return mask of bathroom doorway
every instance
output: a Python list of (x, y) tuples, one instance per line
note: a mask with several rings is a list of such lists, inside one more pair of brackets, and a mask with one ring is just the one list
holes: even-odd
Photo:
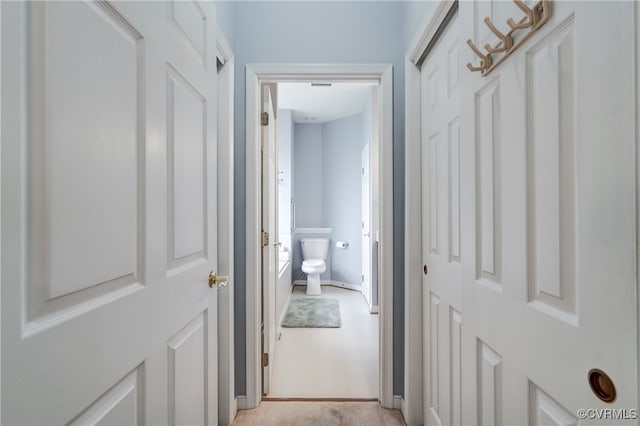
[[(393, 347), (392, 343), (393, 293), (392, 261), (393, 257), (392, 130), (392, 69), (390, 65), (322, 64), (318, 65), (300, 64), (251, 64), (246, 66), (246, 117), (261, 117), (262, 109), (260, 98), (264, 86), (292, 82), (336, 83), (346, 82), (369, 83), (373, 89), (371, 123), (371, 172), (372, 206), (371, 213), (372, 243), (377, 249), (377, 256), (372, 256), (372, 277), (384, 284), (379, 287), (380, 315), (370, 316), (376, 319), (378, 334), (377, 350), (368, 349), (377, 353), (378, 382), (376, 396), (384, 407), (393, 407)], [(262, 348), (269, 348), (271, 344), (261, 345), (262, 327), (271, 327), (270, 322), (276, 323), (277, 315), (269, 315), (262, 324), (261, 317), (271, 309), (263, 309), (262, 264), (261, 260), (264, 245), (254, 235), (260, 235), (262, 198), (261, 179), (262, 128), (261, 121), (247, 120), (246, 181), (246, 208), (247, 212), (246, 233), (247, 286), (246, 291), (246, 355), (246, 379), (247, 393), (242, 405), (248, 408), (255, 407), (263, 397), (262, 388), (262, 360), (267, 361), (272, 368), (277, 361), (278, 353), (277, 349), (265, 354)], [(331, 242), (331, 251), (341, 249), (343, 254), (347, 253), (346, 244), (335, 247), (336, 242), (349, 243), (350, 248), (360, 248), (361, 234), (360, 217), (355, 227), (356, 236), (352, 238), (334, 238)], [(358, 193), (353, 197), (360, 210), (360, 162), (361, 146), (357, 152), (357, 181)], [(299, 200), (295, 200), (295, 205), (290, 205), (290, 214), (296, 218), (295, 229), (301, 228)], [(282, 117), (277, 110), (280, 106), (281, 93), (275, 93), (276, 106), (276, 127), (282, 132)], [(342, 282), (357, 285), (357, 291), (349, 290), (361, 299), (361, 273), (356, 280)], [(327, 268), (330, 273), (341, 262), (332, 255), (327, 258)], [(271, 235), (266, 246), (270, 248), (281, 242)], [(291, 252), (291, 262), (298, 247), (292, 240), (296, 233), (292, 233)], [(337, 387), (344, 386), (344, 377), (335, 380)], [(359, 257), (355, 262), (358, 269), (362, 261)], [(321, 280), (337, 281), (336, 277), (330, 277)], [(292, 283), (296, 280), (292, 270)], [(314, 230), (327, 233), (326, 229)], [(334, 163), (325, 161), (325, 166)], [(280, 333), (271, 333), (274, 337)]]
[[(378, 138), (373, 118), (377, 113), (377, 83), (369, 81), (297, 81), (293, 82), (278, 82), (276, 91), (277, 109), (275, 113), (277, 175), (277, 203), (276, 215), (279, 253), (278, 274), (274, 289), (263, 285), (263, 292), (273, 294), (275, 301), (270, 302), (271, 296), (263, 298), (263, 312), (274, 315), (273, 322), (265, 324), (265, 330), (275, 330), (275, 342), (265, 342), (269, 359), (263, 371), (263, 396), (269, 398), (361, 398), (377, 400), (379, 395), (379, 334), (377, 306), (373, 306), (371, 271), (374, 246), (369, 234), (371, 196), (369, 147), (371, 139)], [(293, 324), (288, 320), (300, 302), (309, 312), (321, 312), (325, 303), (335, 303), (339, 324)], [(310, 257), (321, 266), (309, 267)], [(267, 192), (263, 190), (263, 206), (270, 205), (264, 199)], [(271, 152), (271, 148), (264, 147), (262, 152)], [(266, 178), (271, 175), (264, 168)]]

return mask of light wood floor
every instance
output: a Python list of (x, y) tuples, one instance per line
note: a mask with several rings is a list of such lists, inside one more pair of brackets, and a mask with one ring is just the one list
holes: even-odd
[[(361, 293), (331, 286), (322, 286), (322, 297), (335, 298), (339, 299), (342, 324), (341, 328), (283, 328), (281, 338), (276, 343), (271, 389), (267, 397), (378, 398), (379, 387), (378, 336), (378, 315), (369, 313), (365, 299)], [(305, 297), (305, 286), (295, 286), (292, 298)]]

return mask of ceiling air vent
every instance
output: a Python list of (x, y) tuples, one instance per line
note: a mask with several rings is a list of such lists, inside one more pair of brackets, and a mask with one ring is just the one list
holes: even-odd
[(311, 83), (311, 87), (332, 87), (332, 83)]

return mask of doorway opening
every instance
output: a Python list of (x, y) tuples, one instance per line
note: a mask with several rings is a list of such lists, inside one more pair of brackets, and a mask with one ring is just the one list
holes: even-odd
[[(265, 126), (275, 126), (275, 140), (271, 140), (270, 133), (263, 131), (263, 207), (273, 206), (265, 197), (275, 195), (276, 200), (274, 220), (263, 220), (263, 230), (273, 223), (276, 229), (267, 229), (270, 235), (275, 234), (275, 268), (263, 267), (263, 353), (268, 354), (268, 364), (263, 366), (263, 398), (361, 398), (377, 400), (379, 395), (379, 357), (377, 283), (372, 280), (373, 252), (370, 213), (372, 199), (370, 180), (370, 141), (378, 136), (372, 118), (378, 114), (378, 103), (373, 101), (378, 94), (378, 84), (370, 81), (296, 82), (268, 85), (273, 105), (265, 105), (265, 109), (274, 109), (274, 120)], [(320, 268), (308, 267), (312, 262), (319, 262)], [(325, 318), (327, 314), (335, 315), (330, 321)], [(326, 310), (330, 303), (335, 312)], [(266, 160), (273, 153), (276, 158)]]
[[(392, 82), (390, 65), (288, 65), (250, 64), (247, 68), (247, 117), (256, 117), (247, 121), (247, 379), (247, 407), (257, 406), (264, 393), (269, 395), (271, 373), (267, 368), (277, 363), (278, 352), (274, 349), (280, 320), (285, 311), (276, 294), (279, 266), (274, 266), (280, 258), (280, 247), (287, 248), (292, 277), (291, 284), (299, 284), (290, 298), (303, 297), (307, 275), (300, 275), (302, 257), (300, 242), (303, 233), (311, 233), (313, 237), (328, 238), (331, 248), (327, 257), (328, 275), (320, 276), (320, 283), (334, 286), (322, 286), (323, 297), (335, 292), (346, 292), (366, 301), (363, 305), (367, 316), (380, 319), (376, 322), (378, 338), (377, 346), (367, 349), (377, 351), (377, 382), (373, 386), (375, 390), (370, 396), (380, 400), (384, 407), (393, 407), (392, 382), (392, 308), (393, 293), (392, 270)], [(271, 203), (263, 197), (277, 200), (278, 178), (286, 180), (286, 171), (276, 167), (276, 127), (282, 132), (286, 120), (295, 137), (294, 111), (281, 108), (282, 94), (279, 86), (304, 83), (309, 87), (312, 82), (317, 84), (316, 89), (327, 88), (329, 84), (338, 86), (347, 82), (369, 88), (371, 135), (363, 137), (356, 149), (357, 192), (349, 202), (356, 204), (359, 217), (354, 229), (356, 237), (335, 235), (323, 221), (321, 208), (318, 222), (308, 218), (318, 214), (318, 206), (306, 217), (300, 200), (289, 195), (290, 208), (286, 208), (287, 196), (279, 199), (285, 219), (284, 234), (277, 230), (276, 219), (262, 208), (274, 210), (277, 202)], [(332, 275), (331, 262), (339, 264), (349, 249), (360, 252), (364, 238), (369, 238), (371, 253), (369, 258), (370, 278), (369, 286), (376, 282), (381, 283), (378, 289), (369, 289), (366, 300), (362, 294), (362, 255), (347, 261), (350, 270), (357, 269), (357, 279), (348, 278), (343, 281)], [(370, 177), (370, 229), (363, 228), (362, 219), (362, 157), (369, 151)], [(299, 125), (305, 131), (322, 133), (322, 125), (316, 116), (302, 112)], [(281, 395), (289, 397), (330, 397), (308, 391), (307, 395)], [(293, 181), (292, 195), (296, 193), (297, 182), (289, 169), (289, 179)], [(378, 296), (379, 316), (371, 315), (376, 309), (374, 296)], [(353, 346), (358, 344), (347, 337), (342, 340)], [(293, 369), (285, 375), (296, 375)], [(251, 287), (251, 278), (255, 278), (255, 285)], [(268, 371), (262, 375), (265, 363)], [(333, 397), (339, 397), (340, 392), (336, 391)], [(262, 234), (262, 239), (252, 237)], [(269, 116), (265, 121), (264, 111)], [(344, 147), (337, 147), (339, 153)]]

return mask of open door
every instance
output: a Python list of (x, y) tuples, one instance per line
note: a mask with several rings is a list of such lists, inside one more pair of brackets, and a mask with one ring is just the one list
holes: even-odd
[(2, 146), (1, 228), (2, 334), (2, 424), (188, 424), (217, 425), (217, 287), (216, 166), (216, 17), (213, 3), (183, 2), (2, 2), (1, 6)]
[(262, 395), (268, 394), (270, 384), (272, 359), (274, 354), (276, 335), (276, 322), (275, 318), (276, 288), (278, 269), (278, 248), (280, 243), (275, 240), (278, 234), (277, 223), (277, 168), (276, 135), (275, 96), (276, 84), (263, 84), (262, 89), (262, 114), (261, 118), (262, 128), (261, 136), (262, 176), (262, 290), (261, 338), (262, 352)]

